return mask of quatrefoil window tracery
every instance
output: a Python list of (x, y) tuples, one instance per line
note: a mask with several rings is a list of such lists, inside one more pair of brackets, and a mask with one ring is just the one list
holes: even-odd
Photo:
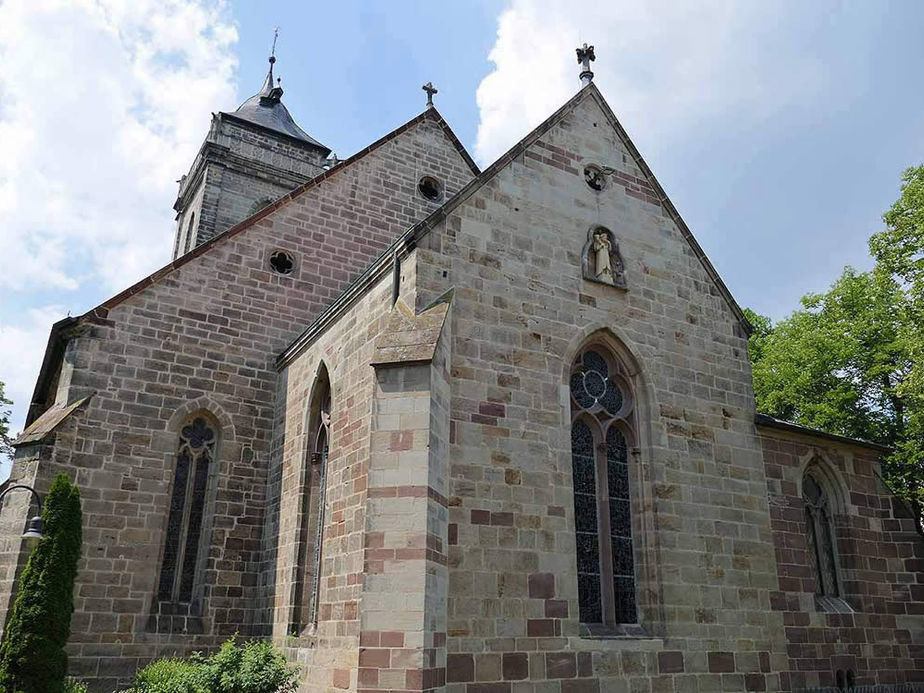
[(613, 417), (623, 406), (624, 398), (622, 390), (611, 376), (609, 367), (605, 359), (595, 351), (586, 351), (572, 375), (570, 381), (571, 394), (575, 401), (582, 409), (591, 410), (600, 407)]

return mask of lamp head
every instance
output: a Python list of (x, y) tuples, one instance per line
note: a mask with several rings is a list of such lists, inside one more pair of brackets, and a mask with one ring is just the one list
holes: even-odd
[(35, 516), (29, 520), (27, 527), (22, 536), (24, 539), (35, 540), (40, 540), (44, 538), (42, 531), (43, 529), (43, 524), (41, 516)]

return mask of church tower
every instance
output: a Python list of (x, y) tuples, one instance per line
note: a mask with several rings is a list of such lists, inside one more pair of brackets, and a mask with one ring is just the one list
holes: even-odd
[(233, 112), (213, 113), (209, 131), (188, 173), (180, 179), (178, 195), (174, 205), (177, 223), (173, 253), (175, 259), (253, 214), (263, 207), (323, 172), (330, 149), (313, 138), (298, 126), (282, 101), (283, 90), (278, 79), (274, 80), (273, 69), (276, 59), (273, 51), (269, 59), (269, 71), (259, 92), (246, 100)]

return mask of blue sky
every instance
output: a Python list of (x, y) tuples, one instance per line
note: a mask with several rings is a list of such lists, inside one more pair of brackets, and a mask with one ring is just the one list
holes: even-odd
[(897, 196), (900, 171), (924, 160), (924, 94), (920, 80), (924, 2), (720, 2), (505, 0), (454, 2), (221, 2), (217, 0), (4, 0), (0, 7), (0, 286), (0, 377), (14, 401), (13, 428), (20, 429), (51, 322), (69, 313), (78, 315), (169, 260), (176, 179), (185, 173), (208, 127), (209, 111), (232, 109), (261, 86), (274, 27), (280, 27), (276, 65), (290, 110), (303, 128), (344, 158), (417, 114), (425, 104), (421, 84), (431, 79), (438, 88), (437, 106), (481, 165), (487, 165), (567, 99), (579, 86), (574, 48), (581, 40), (597, 45), (596, 82), (739, 302), (778, 319), (796, 307), (800, 295), (825, 288), (846, 264), (868, 268), (866, 240), (881, 224), (879, 216)]

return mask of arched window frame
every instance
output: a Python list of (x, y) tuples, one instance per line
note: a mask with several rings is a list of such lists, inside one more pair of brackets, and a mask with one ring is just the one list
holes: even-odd
[(187, 231), (185, 241), (185, 248), (184, 253), (189, 252), (193, 245), (196, 230), (195, 225), (196, 216), (194, 210), (190, 215), (190, 219), (187, 227)]
[[(207, 539), (211, 531), (214, 500), (214, 480), (218, 473), (222, 428), (217, 417), (208, 410), (200, 409), (185, 417), (178, 431), (168, 505), (167, 519), (156, 588), (156, 602), (161, 603), (184, 604), (190, 607), (201, 605), (204, 569), (208, 558)], [(203, 426), (212, 434), (205, 439), (197, 429)]]
[(321, 362), (312, 388), (305, 428), (306, 443), (300, 477), (299, 510), (297, 525), (295, 568), (292, 596), (292, 614), (289, 631), (295, 636), (316, 628), (319, 608), (321, 574), (323, 555), (323, 534), (325, 523), (327, 473), (331, 436), (332, 392), (328, 368)]
[[(639, 504), (639, 469), (638, 402), (633, 381), (634, 370), (605, 339), (593, 339), (580, 346), (569, 370), (569, 400), (572, 437), (571, 457), (575, 502), (576, 559), (579, 565), (578, 584), (578, 606), (582, 632), (587, 635), (602, 634), (616, 630), (627, 633), (640, 631), (643, 603), (640, 598), (646, 570), (639, 560), (641, 542), (637, 541), (642, 525), (635, 507)], [(591, 581), (593, 573), (580, 571), (580, 564), (593, 560), (583, 555), (581, 533), (582, 522), (577, 505), (587, 503), (578, 499), (582, 486), (586, 491), (587, 483), (577, 478), (587, 476), (578, 469), (580, 455), (575, 450), (575, 436), (578, 426), (586, 427), (592, 439), (594, 478), (594, 492), (597, 534), (596, 541), (600, 597), (599, 619), (592, 620), (588, 617), (593, 599), (582, 593), (582, 582)], [(607, 377), (621, 392), (622, 402), (617, 406), (577, 399), (574, 395), (575, 377), (584, 364), (584, 357), (589, 351), (598, 354), (606, 365)], [(626, 508), (628, 516), (621, 524), (613, 521), (619, 511), (616, 506)], [(614, 455), (613, 435), (621, 439), (622, 449), (618, 456)], [(618, 543), (625, 544), (629, 540), (628, 555), (613, 548)], [(612, 474), (623, 464), (622, 479), (617, 482)], [(619, 526), (625, 527), (627, 522), (630, 530), (615, 534)], [(617, 553), (623, 557), (618, 561), (612, 560)], [(620, 590), (615, 586), (617, 581), (622, 583)], [(630, 578), (632, 584), (627, 588), (626, 582)], [(631, 603), (625, 602), (628, 595)]]
[[(799, 497), (803, 507), (805, 527), (804, 533), (809, 566), (815, 583), (814, 594), (817, 606), (824, 612), (850, 613), (854, 610), (845, 599), (843, 568), (840, 560), (836, 517), (846, 514), (843, 480), (828, 461), (816, 454), (806, 464), (800, 477)], [(812, 481), (819, 492), (818, 496), (813, 496), (808, 480)]]

